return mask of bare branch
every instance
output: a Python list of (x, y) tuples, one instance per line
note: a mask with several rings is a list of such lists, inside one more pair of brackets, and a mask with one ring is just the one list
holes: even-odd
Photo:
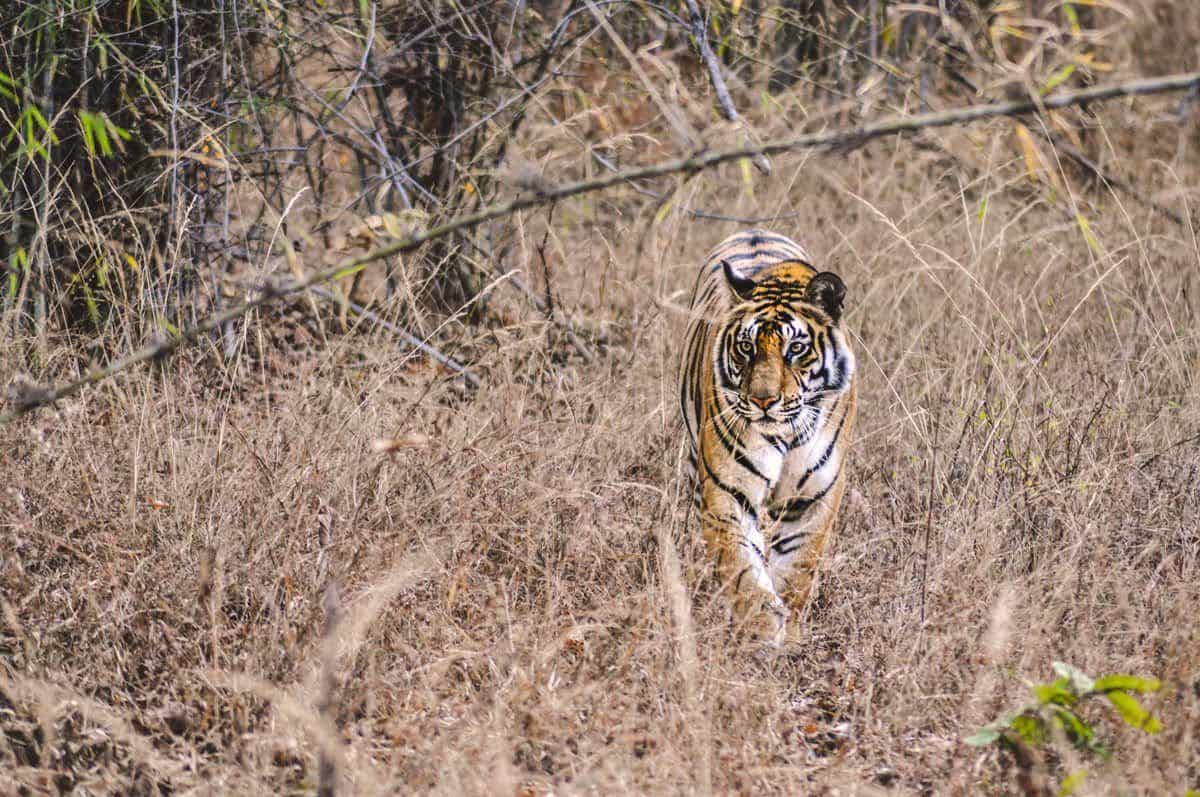
[[(729, 121), (739, 125), (748, 133), (748, 127), (738, 112), (727, 89), (718, 61), (707, 38), (707, 26), (700, 12), (696, 0), (685, 0), (688, 9), (692, 34), (709, 73), (715, 93), (725, 115)], [(753, 163), (764, 175), (771, 174), (771, 164), (764, 154), (759, 154), (753, 158)]]
[(670, 124), (685, 147), (694, 147), (699, 140), (695, 131), (676, 107), (671, 106), (666, 103), (646, 74), (636, 57), (630, 50), (621, 37), (613, 28), (592, 0), (583, 0), (601, 27), (605, 31), (616, 48), (624, 57), (650, 97), (658, 107), (665, 120)]
[(310, 290), (315, 294), (334, 304), (343, 304), (361, 318), (391, 332), (398, 337), (407, 345), (422, 352), (448, 369), (458, 374), (471, 388), (477, 388), (480, 383), (478, 378), (463, 365), (431, 345), (355, 302), (340, 298), (324, 288), (313, 286)]
[(24, 391), (14, 402), (14, 409), (0, 415), (0, 425), (5, 425), (30, 411), (76, 393), (89, 384), (95, 384), (137, 364), (163, 356), (225, 323), (283, 296), (355, 273), (368, 263), (419, 248), (423, 244), (527, 208), (548, 204), (565, 198), (600, 191), (629, 181), (682, 173), (693, 174), (718, 165), (762, 154), (771, 155), (805, 149), (823, 149), (861, 143), (880, 137), (992, 118), (1038, 112), (1042, 108), (1059, 108), (1125, 97), (1187, 90), (1200, 85), (1200, 71), (1163, 77), (1144, 79), (1039, 98), (1038, 102), (1027, 100), (969, 106), (953, 110), (887, 119), (855, 130), (803, 135), (755, 146), (715, 152), (702, 152), (692, 156), (571, 183), (523, 196), (457, 218), (314, 273), (303, 279), (284, 283), (214, 315), (174, 336), (140, 348), (104, 367), (89, 369), (83, 376), (55, 388)]

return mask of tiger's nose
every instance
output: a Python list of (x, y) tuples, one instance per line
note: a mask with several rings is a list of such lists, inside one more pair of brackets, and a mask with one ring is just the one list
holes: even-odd
[(762, 409), (765, 410), (769, 408), (778, 401), (779, 396), (773, 395), (769, 395), (763, 396), (751, 394), (748, 399)]

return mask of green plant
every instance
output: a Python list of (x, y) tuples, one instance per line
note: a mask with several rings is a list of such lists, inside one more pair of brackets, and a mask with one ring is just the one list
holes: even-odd
[[(1092, 725), (1080, 712), (1081, 706), (1105, 698), (1127, 724), (1150, 735), (1162, 730), (1161, 722), (1142, 706), (1134, 695), (1155, 692), (1161, 688), (1160, 680), (1124, 674), (1112, 674), (1093, 679), (1076, 668), (1062, 662), (1053, 662), (1053, 669), (1059, 677), (1051, 682), (1030, 684), (1032, 700), (992, 721), (964, 740), (968, 744), (981, 747), (996, 744), (1017, 754), (1020, 762), (1022, 744), (1041, 748), (1063, 737), (1080, 751), (1106, 759), (1111, 758), (1111, 752), (1099, 739)], [(1070, 772), (1060, 784), (1059, 795), (1072, 794), (1088, 775), (1083, 769)]]

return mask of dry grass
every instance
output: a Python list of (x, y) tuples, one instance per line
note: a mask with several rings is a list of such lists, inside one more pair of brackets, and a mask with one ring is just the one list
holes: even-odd
[[(1177, 794), (1200, 785), (1200, 490), (1200, 340), (1196, 318), (1200, 252), (1195, 235), (1130, 199), (1094, 188), (1064, 164), (1054, 187), (1030, 181), (1007, 122), (937, 136), (938, 150), (899, 140), (836, 156), (778, 159), (775, 177), (747, 190), (736, 167), (695, 178), (681, 192), (688, 206), (739, 214), (801, 213), (772, 227), (794, 235), (845, 278), (861, 366), (860, 419), (847, 503), (803, 646), (774, 656), (736, 647), (712, 589), (675, 469), (680, 451), (672, 384), (685, 290), (706, 250), (740, 225), (692, 219), (623, 197), (562, 204), (546, 237), (546, 214), (527, 214), (509, 267), (542, 280), (565, 315), (584, 323), (599, 357), (587, 364), (545, 319), (501, 291), (491, 322), (465, 344), (486, 386), (469, 395), (379, 332), (337, 335), (319, 343), (305, 303), (251, 326), (245, 355), (227, 366), (206, 350), (119, 379), (0, 432), (0, 730), (0, 791), (31, 793), (314, 793), (323, 754), (349, 793), (1011, 793), (1010, 764), (960, 738), (1023, 697), (1022, 678), (1042, 678), (1059, 658), (1093, 673), (1123, 671), (1160, 676), (1167, 686), (1149, 702), (1166, 729), (1149, 738), (1102, 720), (1117, 755), (1092, 767), (1095, 793)], [(1111, 162), (1142, 191), (1186, 215), (1199, 199), (1194, 132), (1154, 119), (1168, 101), (1121, 105), (1105, 117)], [(21, 341), (0, 342), (0, 377), (9, 382)], [(414, 437), (393, 456), (372, 451), (373, 439)], [(537, 153), (554, 131), (531, 125), (524, 149)]]

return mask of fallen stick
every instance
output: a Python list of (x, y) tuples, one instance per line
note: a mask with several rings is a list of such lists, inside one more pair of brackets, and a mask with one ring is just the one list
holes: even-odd
[(694, 174), (717, 165), (759, 155), (773, 155), (802, 149), (829, 148), (861, 143), (880, 137), (998, 117), (1019, 115), (1124, 97), (1187, 90), (1200, 86), (1200, 71), (1163, 77), (1144, 79), (1039, 98), (973, 106), (906, 117), (894, 117), (853, 130), (803, 135), (754, 146), (715, 152), (701, 152), (691, 156), (532, 192), (509, 202), (493, 205), (380, 247), (299, 280), (272, 286), (256, 297), (230, 307), (175, 335), (144, 346), (104, 367), (88, 369), (81, 377), (56, 387), (46, 388), (33, 385), (18, 385), (9, 390), (14, 408), (0, 416), (0, 427), (31, 411), (76, 393), (86, 385), (98, 383), (134, 365), (163, 356), (231, 320), (289, 294), (354, 273), (373, 261), (414, 250), (425, 243), (528, 208), (543, 205), (573, 196), (599, 191), (625, 182), (680, 173)]

